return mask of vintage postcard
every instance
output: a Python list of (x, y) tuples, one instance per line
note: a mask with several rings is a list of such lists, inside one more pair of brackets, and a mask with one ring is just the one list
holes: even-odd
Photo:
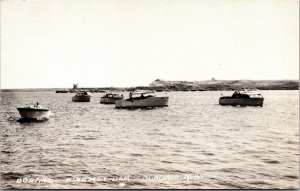
[(1, 71), (0, 96), (1, 189), (299, 189), (299, 0), (0, 0), (1, 26)]

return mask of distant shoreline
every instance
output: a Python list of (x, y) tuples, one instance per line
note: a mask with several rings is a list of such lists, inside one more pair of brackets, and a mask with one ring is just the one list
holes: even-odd
[(299, 80), (218, 80), (196, 81), (166, 81), (157, 79), (148, 86), (124, 87), (80, 87), (76, 89), (68, 88), (35, 88), (13, 89), (1, 89), (2, 92), (53, 92), (63, 90), (67, 90), (71, 93), (84, 90), (97, 93), (97, 92), (114, 91), (133, 91), (138, 89), (141, 90), (167, 91), (230, 91), (238, 89), (264, 90), (299, 90)]

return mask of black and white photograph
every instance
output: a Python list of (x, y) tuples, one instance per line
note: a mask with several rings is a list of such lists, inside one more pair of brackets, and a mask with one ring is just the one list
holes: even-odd
[(0, 0), (0, 150), (0, 186), (2, 190), (27, 189), (295, 189), (299, 188), (299, 0)]

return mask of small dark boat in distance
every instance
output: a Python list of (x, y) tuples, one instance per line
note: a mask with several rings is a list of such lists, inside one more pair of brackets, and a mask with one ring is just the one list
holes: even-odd
[(57, 90), (56, 93), (69, 93), (71, 91), (67, 90)]
[(261, 106), (262, 108), (264, 99), (263, 96), (260, 94), (255, 94), (245, 91), (240, 91), (238, 90), (234, 92), (232, 96), (222, 96), (219, 100), (219, 104), (223, 106), (225, 105), (238, 106), (236, 105), (243, 106)]
[(118, 100), (122, 100), (123, 99), (123, 95), (120, 96), (119, 94), (109, 93), (106, 94), (100, 98), (100, 103), (105, 104), (116, 104), (114, 103)]
[(91, 98), (91, 93), (90, 93), (86, 91), (81, 91), (83, 92), (77, 92), (77, 93), (76, 95), (72, 97), (72, 101), (75, 102), (90, 102)]

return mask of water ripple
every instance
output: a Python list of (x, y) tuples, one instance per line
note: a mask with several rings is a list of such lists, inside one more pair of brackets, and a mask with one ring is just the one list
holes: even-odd
[[(147, 110), (142, 109), (128, 110), (116, 110), (113, 106), (100, 104), (99, 100), (102, 94), (93, 94), (92, 101), (88, 103), (77, 103), (71, 102), (72, 94), (56, 94), (52, 92), (21, 92), (1, 93), (2, 103), (0, 110), (1, 138), (1, 187), (7, 189), (141, 189), (153, 188), (170, 189), (254, 189), (298, 188), (299, 183), (299, 91), (261, 91), (265, 98), (265, 107), (222, 107), (217, 104), (220, 92), (168, 92), (170, 99), (170, 107)], [(48, 121), (41, 123), (18, 123), (19, 114), (14, 105), (23, 105), (37, 101), (50, 108), (53, 114)], [(33, 178), (47, 177), (53, 179), (53, 183), (15, 183), (18, 178)], [(75, 177), (92, 178), (99, 178), (99, 181), (74, 182), (64, 181)], [(145, 180), (145, 176), (154, 178)], [(108, 179), (102, 180), (103, 176)], [(125, 179), (128, 175), (129, 181)]]

